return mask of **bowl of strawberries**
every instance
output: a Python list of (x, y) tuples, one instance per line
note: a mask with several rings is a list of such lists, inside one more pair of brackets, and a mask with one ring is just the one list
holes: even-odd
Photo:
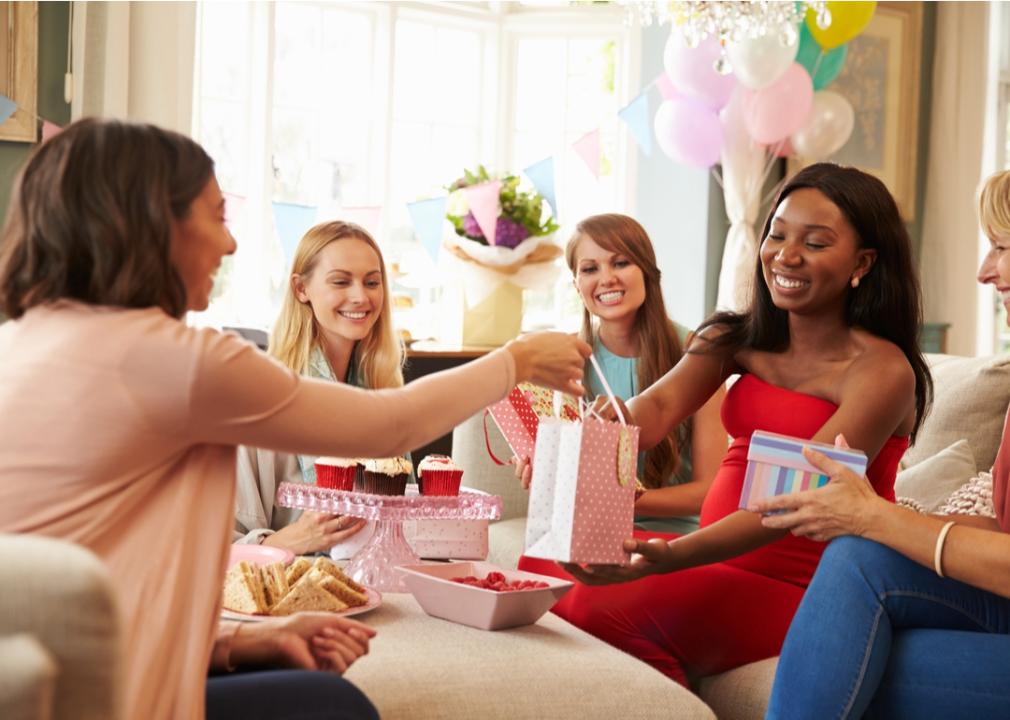
[(572, 586), (572, 582), (544, 575), (505, 569), (486, 562), (453, 562), (455, 563), (411, 565), (400, 566), (405, 584), (423, 610), (429, 615), (485, 630), (500, 630), (534, 623), (558, 601)]

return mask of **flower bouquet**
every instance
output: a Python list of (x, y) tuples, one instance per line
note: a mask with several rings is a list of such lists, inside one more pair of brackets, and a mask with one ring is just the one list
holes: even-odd
[(500, 345), (519, 333), (522, 316), (522, 289), (543, 287), (553, 282), (559, 270), (555, 261), (563, 252), (553, 241), (553, 233), (559, 228), (555, 218), (546, 212), (546, 205), (539, 193), (520, 189), (518, 175), (494, 176), (480, 165), (476, 172), (464, 171), (464, 175), (450, 184), (445, 214), (454, 230), (442, 243), (449, 252), (443, 255), (446, 273), (451, 279), (449, 291), (461, 294), (462, 301), (454, 304), (462, 309), (462, 317), (451, 322), (454, 331), (451, 339), (463, 345)]

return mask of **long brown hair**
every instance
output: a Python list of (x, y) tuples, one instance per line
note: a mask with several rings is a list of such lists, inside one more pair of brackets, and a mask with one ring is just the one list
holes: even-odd
[(293, 286), (293, 275), (300, 275), (306, 283), (317, 265), (319, 253), (331, 243), (353, 238), (367, 243), (378, 255), (384, 297), (378, 319), (367, 336), (355, 344), (354, 357), (358, 381), (370, 389), (398, 387), (404, 384), (402, 369), (405, 356), (403, 345), (393, 326), (390, 293), (385, 265), (381, 251), (377, 243), (365, 229), (353, 223), (336, 220), (318, 224), (306, 232), (297, 246), (281, 311), (270, 338), (268, 352), (286, 366), (302, 374), (307, 369), (311, 349), (319, 343), (319, 334), (312, 307), (296, 298)]
[[(770, 208), (761, 237), (767, 238), (776, 209), (793, 191), (806, 188), (817, 190), (837, 206), (855, 231), (860, 248), (876, 250), (875, 262), (856, 288), (846, 292), (845, 322), (850, 327), (859, 327), (898, 346), (911, 366), (915, 377), (916, 418), (911, 435), (912, 443), (932, 401), (932, 377), (917, 340), (922, 318), (920, 285), (912, 257), (911, 241), (893, 196), (879, 179), (855, 168), (819, 162), (802, 170), (785, 184)], [(788, 312), (775, 307), (765, 280), (759, 253), (756, 261), (750, 309), (743, 313), (719, 312), (707, 319), (698, 330), (715, 325), (726, 329), (711, 342), (692, 346), (691, 353), (727, 348), (734, 352), (742, 347), (778, 353), (788, 348), (790, 340)]]
[[(580, 222), (566, 247), (565, 258), (573, 276), (577, 275), (576, 249), (584, 236), (588, 236), (599, 246), (613, 253), (622, 255), (642, 270), (645, 286), (645, 300), (636, 315), (634, 327), (640, 350), (637, 367), (638, 390), (642, 391), (653, 384), (679, 361), (683, 353), (676, 329), (666, 312), (660, 281), (661, 273), (657, 265), (654, 248), (644, 228), (633, 218), (619, 214), (602, 214), (589, 217)], [(651, 488), (661, 487), (670, 475), (679, 468), (681, 452), (690, 443), (691, 423), (689, 418), (662, 441), (646, 453), (646, 466), (643, 484)], [(580, 337), (592, 345), (598, 336), (598, 322), (585, 306)]]
[(187, 216), (191, 204), (213, 177), (213, 161), (198, 144), (180, 134), (152, 126), (111, 120), (81, 119), (34, 150), (14, 183), (0, 254), (0, 306), (9, 317), (18, 318), (33, 306), (64, 298), (91, 304), (134, 308), (159, 307), (172, 317), (182, 317), (187, 307), (185, 287), (170, 258), (173, 224)]

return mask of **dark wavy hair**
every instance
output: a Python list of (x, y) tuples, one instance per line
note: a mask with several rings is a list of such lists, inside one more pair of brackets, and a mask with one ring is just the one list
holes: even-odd
[[(772, 205), (764, 225), (762, 238), (767, 237), (776, 209), (794, 191), (806, 188), (818, 190), (838, 207), (855, 231), (860, 248), (876, 250), (876, 260), (857, 288), (848, 290), (844, 318), (849, 326), (859, 327), (898, 346), (906, 357), (915, 374), (916, 419), (912, 434), (913, 441), (931, 403), (933, 385), (927, 364), (918, 344), (918, 334), (922, 319), (921, 296), (918, 275), (914, 266), (910, 239), (893, 197), (880, 180), (858, 169), (819, 162), (803, 169), (785, 184)], [(700, 327), (721, 326), (725, 331), (708, 345), (712, 349), (753, 349), (773, 352), (784, 351), (789, 345), (788, 312), (776, 307), (764, 279), (760, 254), (756, 264), (750, 309), (744, 313), (719, 312), (707, 319)], [(695, 344), (694, 352), (705, 352), (704, 344)]]
[(134, 308), (159, 307), (172, 317), (182, 317), (187, 307), (185, 286), (170, 258), (173, 222), (185, 218), (193, 201), (213, 177), (213, 161), (197, 143), (182, 135), (150, 125), (89, 118), (75, 122), (36, 149), (15, 181), (0, 250), (0, 307), (10, 318), (18, 318), (33, 306), (61, 299), (71, 299), (90, 304)]

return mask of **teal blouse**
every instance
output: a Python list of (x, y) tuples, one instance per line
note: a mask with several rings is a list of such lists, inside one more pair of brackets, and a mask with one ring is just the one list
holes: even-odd
[[(611, 352), (596, 338), (593, 347), (593, 352), (612, 390), (617, 397), (625, 401), (638, 394), (637, 368), (638, 358), (619, 356)], [(697, 529), (699, 520), (698, 515), (678, 517), (653, 517), (635, 516), (635, 526), (641, 529), (658, 532), (685, 534)], [(670, 486), (689, 482), (692, 478), (692, 468), (691, 449), (688, 445), (682, 450), (679, 467), (667, 480), (666, 485)], [(591, 364), (587, 364), (585, 372), (587, 390), (594, 396), (605, 396), (606, 392)], [(645, 452), (639, 454), (638, 469), (640, 475), (644, 473)], [(688, 330), (676, 325), (682, 344), (686, 342)]]

